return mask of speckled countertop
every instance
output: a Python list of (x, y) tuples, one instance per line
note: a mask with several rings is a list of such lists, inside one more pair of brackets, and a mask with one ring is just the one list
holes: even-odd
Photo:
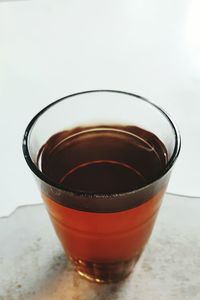
[(87, 300), (188, 300), (200, 300), (200, 294), (200, 210), (200, 199), (176, 196), (167, 194), (165, 197), (154, 231), (145, 251), (131, 276), (119, 284), (106, 284), (100, 285), (86, 281), (74, 272), (71, 265), (66, 259), (54, 233), (46, 212), (43, 205), (27, 206), (18, 208), (10, 217), (0, 218), (0, 300)]

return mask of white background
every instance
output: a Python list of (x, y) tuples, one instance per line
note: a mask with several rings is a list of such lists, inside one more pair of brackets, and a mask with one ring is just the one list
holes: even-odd
[(199, 156), (200, 140), (200, 0), (194, 0), (100, 0), (40, 0), (0, 1), (0, 156), (0, 193), (0, 215), (8, 215), (19, 205), (41, 202), (40, 196), (30, 171), (23, 158), (21, 147), (22, 137), (26, 126), (30, 119), (44, 106), (57, 99), (71, 93), (91, 89), (115, 89), (127, 91), (139, 94), (151, 100), (160, 105), (169, 112), (180, 128), (182, 136), (182, 151), (173, 173), (168, 191), (175, 193), (193, 196), (200, 196), (200, 160)]

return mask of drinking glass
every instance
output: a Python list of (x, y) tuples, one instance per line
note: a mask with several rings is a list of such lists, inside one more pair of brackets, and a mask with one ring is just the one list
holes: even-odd
[[(113, 90), (92, 90), (67, 96), (52, 103), (40, 111), (30, 122), (25, 131), (23, 142), (23, 152), (28, 165), (34, 174), (53, 225), (59, 239), (67, 255), (71, 260), (78, 273), (85, 278), (98, 282), (113, 282), (121, 280), (130, 274), (139, 258), (151, 234), (169, 179), (172, 167), (177, 159), (180, 149), (180, 136), (174, 123), (166, 112), (156, 105), (144, 98), (134, 94)], [(116, 127), (127, 128), (123, 133), (130, 134), (128, 127), (136, 126), (154, 134), (162, 142), (166, 149), (168, 158), (167, 162), (158, 175), (149, 182), (140, 187), (128, 191), (107, 193), (98, 193), (91, 191), (82, 191), (68, 188), (48, 177), (42, 170), (39, 155), (48, 139), (59, 132), (76, 129), (80, 135), (85, 128), (96, 128), (100, 127), (105, 129), (111, 126)], [(72, 159), (79, 159), (77, 154), (72, 152)], [(97, 155), (95, 151), (91, 152), (93, 156)], [(151, 173), (153, 169), (146, 170)]]

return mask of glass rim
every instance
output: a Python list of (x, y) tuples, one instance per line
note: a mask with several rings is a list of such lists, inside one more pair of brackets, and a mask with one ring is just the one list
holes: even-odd
[[(127, 195), (141, 191), (160, 179), (171, 169), (175, 162), (179, 154), (181, 146), (181, 140), (180, 133), (176, 125), (172, 120), (169, 114), (162, 108), (144, 97), (140, 96), (136, 94), (119, 90), (105, 89), (97, 89), (93, 90), (90, 90), (74, 93), (61, 98), (57, 100), (52, 102), (39, 111), (31, 120), (26, 128), (24, 133), (23, 140), (22, 148), (25, 159), (29, 167), (34, 174), (41, 180), (53, 187), (76, 196), (92, 197), (113, 197)], [(55, 182), (46, 176), (36, 165), (32, 160), (29, 151), (29, 138), (33, 127), (36, 123), (39, 118), (48, 110), (55, 105), (70, 98), (81, 95), (85, 94), (96, 93), (102, 93), (100, 92), (111, 93), (116, 93), (134, 97), (140, 100), (153, 107), (161, 113), (168, 121), (172, 128), (174, 132), (175, 140), (174, 150), (173, 151), (170, 159), (161, 173), (154, 179), (147, 184), (137, 189), (132, 190), (127, 192), (113, 193), (99, 193), (91, 192), (87, 191), (87, 192), (71, 189), (67, 189), (61, 184)]]

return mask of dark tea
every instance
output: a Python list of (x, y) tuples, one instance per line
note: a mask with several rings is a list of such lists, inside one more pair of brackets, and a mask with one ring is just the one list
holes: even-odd
[[(152, 133), (136, 126), (115, 126), (79, 127), (74, 129), (59, 132), (50, 137), (40, 150), (38, 156), (38, 167), (50, 182), (57, 184), (58, 188), (69, 191), (66, 195), (54, 191), (50, 185), (45, 185), (42, 194), (57, 234), (66, 252), (75, 264), (76, 268), (81, 275), (100, 282), (117, 281), (126, 276), (131, 272), (133, 266), (137, 261), (151, 233), (154, 223), (168, 179), (164, 177), (158, 184), (155, 180), (162, 175), (168, 161), (168, 153), (163, 143)], [(77, 200), (80, 194), (82, 198), (82, 204)]]
[(29, 123), (25, 132), (23, 142), (23, 150), (25, 158), (36, 179), (54, 227), (66, 253), (71, 259), (78, 273), (86, 278), (98, 282), (111, 282), (121, 280), (131, 273), (149, 238), (165, 191), (169, 180), (171, 171), (180, 151), (180, 137), (176, 126), (166, 112), (155, 104), (140, 96), (130, 93), (113, 90), (92, 90), (69, 95), (51, 103), (40, 111)]

